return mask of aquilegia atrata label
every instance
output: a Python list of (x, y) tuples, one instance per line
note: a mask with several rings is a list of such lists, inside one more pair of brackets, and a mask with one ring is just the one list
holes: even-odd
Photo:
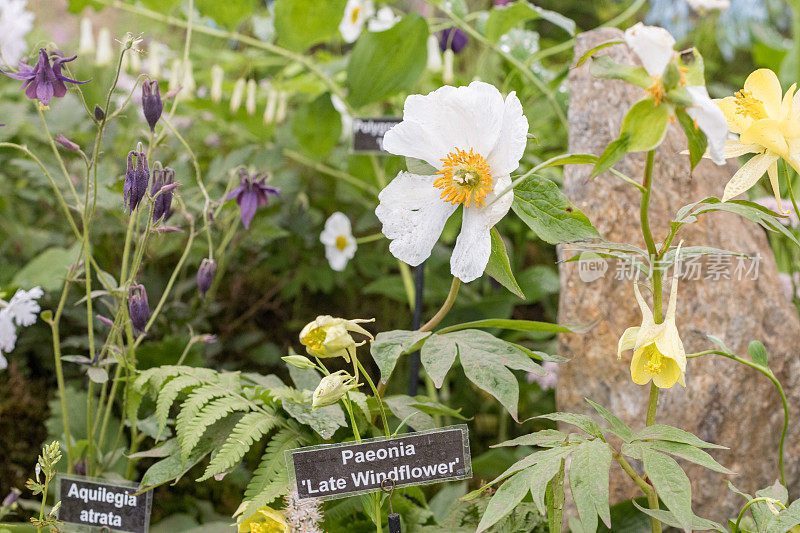
[(148, 533), (152, 498), (152, 491), (137, 495), (138, 485), (121, 482), (110, 483), (102, 480), (77, 476), (59, 475), (58, 495), (61, 505), (58, 511), (58, 519), (65, 523), (64, 531), (84, 529), (70, 526), (87, 526), (97, 528), (107, 527), (112, 530), (134, 533)]

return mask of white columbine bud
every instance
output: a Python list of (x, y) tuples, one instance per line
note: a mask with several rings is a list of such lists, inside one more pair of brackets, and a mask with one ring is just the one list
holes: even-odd
[(82, 17), (80, 25), (80, 34), (79, 49), (78, 53), (82, 55), (93, 53), (95, 50), (95, 41), (93, 33), (93, 28), (92, 21), (86, 17)]
[(236, 82), (233, 91), (230, 102), (230, 112), (235, 114), (239, 109), (241, 105), (246, 83), (244, 78), (239, 78)]
[(427, 42), (427, 69), (433, 72), (438, 72), (442, 70), (442, 57), (438, 38), (434, 35), (429, 35)]
[(111, 34), (109, 28), (104, 27), (99, 30), (97, 43), (96, 58), (95, 62), (97, 66), (104, 66), (110, 64), (114, 58), (114, 53)]
[(452, 84), (454, 80), (454, 51), (448, 48), (443, 54), (443, 80), (445, 84)]
[(251, 78), (247, 83), (246, 92), (246, 101), (245, 105), (246, 109), (248, 115), (253, 115), (256, 110), (256, 89), (257, 89), (255, 80)]
[(272, 124), (275, 120), (275, 118), (277, 107), (278, 99), (276, 91), (271, 87), (267, 89), (267, 98), (265, 110), (263, 119), (265, 124), (268, 125)]
[(210, 98), (215, 103), (220, 103), (222, 96), (222, 86), (224, 78), (224, 71), (218, 64), (211, 67), (211, 83)]

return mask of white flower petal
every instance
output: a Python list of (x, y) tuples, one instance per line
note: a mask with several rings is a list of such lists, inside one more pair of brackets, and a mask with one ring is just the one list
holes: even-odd
[(0, 352), (0, 370), (4, 370), (7, 368), (8, 364), (7, 360)]
[(527, 142), (527, 135), (529, 126), (527, 118), (523, 115), (523, 109), (519, 99), (513, 91), (506, 97), (504, 107), (501, 129), (498, 142), (486, 158), (490, 165), (493, 174), (500, 175), (509, 174), (515, 171), (519, 166), (519, 162), (524, 153)]
[(354, 42), (362, 32), (365, 22), (374, 14), (374, 6), (372, 0), (348, 0), (344, 11), (344, 15), (339, 26), (339, 30), (345, 42), (350, 43)]
[(506, 103), (497, 88), (484, 82), (475, 81), (468, 86), (457, 87), (445, 86), (426, 95), (412, 95), (407, 98), (404, 105), (403, 121), (392, 128), (384, 135), (383, 146), (385, 150), (394, 154), (421, 159), (438, 169), (442, 168), (442, 159), (457, 148), (467, 151), (471, 149), (485, 157), (495, 148), (500, 137)]
[(0, 352), (10, 353), (14, 349), (17, 337), (15, 328), (11, 315), (7, 312), (7, 308), (0, 310)]
[(40, 307), (36, 300), (42, 296), (44, 291), (38, 286), (28, 291), (21, 289), (17, 291), (10, 301), (5, 310), (9, 317), (19, 326), (29, 326), (36, 322), (36, 314), (40, 311)]
[(713, 161), (718, 165), (725, 165), (725, 146), (728, 134), (728, 128), (725, 116), (720, 108), (709, 96), (705, 86), (686, 87), (695, 105), (686, 109), (689, 116), (696, 121), (699, 128), (706, 135), (708, 143), (708, 151)]
[[(490, 230), (508, 211), (513, 201), (513, 194), (507, 194), (503, 196), (496, 202), (492, 203), (497, 194), (493, 192), (486, 196), (486, 207), (472, 207), (464, 208), (463, 213), (462, 228), (455, 245), (451, 259), (451, 274), (464, 282), (469, 282), (481, 276), (485, 270), (491, 253), (491, 239)], [(511, 183), (510, 176), (506, 175), (496, 180), (494, 190), (500, 192), (506, 189)]]
[(417, 175), (406, 172), (400, 172), (397, 177), (384, 188), (379, 195), (379, 204), (376, 209), (376, 215), (383, 225), (382, 232), (391, 241), (389, 249), (394, 256), (412, 266), (416, 266), (429, 257), (432, 249), (441, 234), (445, 223), (458, 206), (447, 203), (440, 199), (441, 191), (433, 185), (434, 177)]
[(368, 21), (368, 28), (370, 32), (379, 32), (387, 30), (393, 27), (400, 19), (400, 17), (395, 15), (392, 9), (388, 6), (384, 6), (378, 10), (374, 18)]
[(326, 245), (335, 245), (336, 243), (337, 237), (342, 236), (352, 239), (352, 233), (350, 220), (347, 216), (340, 212), (335, 212), (326, 220), (324, 228), (320, 235), (320, 241)]
[(646, 26), (640, 22), (625, 31), (624, 38), (627, 44), (640, 59), (646, 71), (652, 76), (661, 76), (674, 54), (675, 39), (666, 29), (655, 26)]

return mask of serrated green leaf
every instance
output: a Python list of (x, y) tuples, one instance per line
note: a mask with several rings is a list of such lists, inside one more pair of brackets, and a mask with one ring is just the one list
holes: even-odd
[(607, 409), (587, 398), (586, 401), (609, 423), (614, 434), (625, 442), (630, 442), (633, 435), (632, 429)]
[(488, 275), (518, 297), (525, 299), (525, 296), (515, 278), (510, 263), (505, 244), (501, 236), (494, 226), (491, 230), (491, 252), (485, 272)]

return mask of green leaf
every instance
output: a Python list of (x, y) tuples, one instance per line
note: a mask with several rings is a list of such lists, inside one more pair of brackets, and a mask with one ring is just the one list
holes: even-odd
[(421, 350), (421, 362), (432, 381), (437, 388), (441, 388), (445, 377), (455, 361), (458, 352), (454, 337), (447, 335), (434, 334), (426, 341)]
[(600, 439), (596, 439), (580, 444), (573, 455), (569, 473), (570, 486), (580, 519), (588, 531), (597, 531), (597, 515), (601, 518), (607, 527), (611, 527), (610, 520), (609, 495), (609, 470), (612, 458), (611, 450), (607, 444)]
[(764, 345), (759, 341), (755, 340), (749, 343), (748, 350), (749, 354), (754, 363), (765, 368), (768, 368), (768, 357), (766, 349)]
[(659, 424), (655, 424), (644, 428), (634, 434), (632, 440), (647, 440), (652, 439), (685, 443), (700, 448), (704, 448), (727, 449), (727, 447), (703, 441), (694, 435), (681, 429), (671, 426)]
[(567, 31), (570, 35), (574, 35), (576, 26), (574, 21), (558, 13), (538, 7), (524, 0), (520, 0), (509, 5), (496, 7), (492, 9), (486, 22), (485, 34), (488, 40), (496, 44), (502, 35), (518, 25), (530, 20), (542, 18), (549, 21)]
[(257, 0), (225, 0), (225, 2), (220, 2), (217, 0), (195, 0), (195, 8), (203, 15), (212, 19), (221, 25), (229, 29), (235, 29), (242, 20), (253, 12), (258, 4)]
[(639, 441), (632, 443), (623, 445), (622, 453), (635, 459), (642, 460), (644, 449), (650, 449), (670, 454), (674, 456), (700, 465), (714, 471), (729, 475), (733, 475), (734, 473), (720, 464), (709, 454), (703, 450), (694, 446), (688, 444), (670, 441), (650, 441), (646, 442)]
[[(672, 512), (662, 509), (652, 510), (639, 504), (633, 500), (633, 505), (642, 512), (657, 519), (668, 526), (683, 529), (687, 528), (674, 516)], [(691, 521), (689, 529), (699, 531), (715, 531), (721, 533), (728, 533), (721, 525), (715, 522), (692, 515)]]
[(514, 189), (515, 198), (512, 206), (513, 210), (539, 238), (551, 244), (571, 242), (600, 238), (599, 234), (586, 216), (572, 204), (555, 183), (537, 175), (533, 175)]
[[(601, 524), (596, 532), (600, 533), (608, 533), (612, 531), (615, 533), (642, 533), (651, 531), (651, 520), (636, 508), (632, 500), (626, 500), (616, 504), (611, 507), (611, 519), (612, 527), (608, 528)], [(641, 505), (647, 505), (647, 501), (646, 497), (641, 497), (634, 500)]]
[(333, 106), (329, 93), (323, 93), (314, 100), (301, 106), (294, 115), (291, 128), (293, 136), (306, 151), (318, 157), (325, 157), (336, 145), (341, 135), (342, 125), (341, 116)]
[(421, 343), (430, 336), (431, 332), (425, 332), (401, 330), (390, 331), (378, 333), (375, 339), (370, 346), (370, 352), (381, 373), (381, 381), (386, 382), (389, 378), (395, 366), (398, 359), (401, 355), (408, 354), (420, 348)]
[(591, 436), (598, 437), (602, 436), (602, 430), (598, 424), (592, 419), (585, 415), (573, 413), (557, 412), (541, 415), (533, 418), (543, 418), (576, 426)]
[(87, 374), (92, 382), (102, 384), (107, 382), (109, 378), (107, 371), (103, 368), (97, 367), (87, 367)]
[(685, 473), (675, 460), (664, 454), (646, 448), (643, 452), (643, 462), (645, 473), (655, 488), (660, 498), (673, 514), (680, 525), (684, 529), (690, 529), (694, 515), (691, 506), (691, 484)]
[(515, 446), (529, 446), (553, 448), (561, 445), (566, 441), (569, 435), (560, 431), (550, 429), (546, 429), (518, 437), (514, 439), (491, 445), (492, 448), (498, 447)]
[(436, 334), (443, 334), (455, 331), (472, 328), (495, 328), (506, 329), (516, 331), (534, 332), (555, 333), (579, 333), (584, 331), (588, 327), (584, 325), (562, 325), (536, 321), (511, 319), (484, 319), (455, 325), (440, 329)]
[(626, 133), (620, 135), (620, 137), (610, 143), (606, 148), (598, 159), (591, 173), (590, 177), (595, 177), (611, 168), (617, 162), (629, 151), (630, 139), (630, 134)]
[(606, 408), (586, 398), (586, 400), (611, 426), (611, 431), (618, 437), (627, 443), (632, 439), (633, 432), (631, 428), (623, 422)]
[[(391, 28), (382, 32), (364, 32), (356, 43), (347, 66), (348, 101), (356, 108), (378, 101), (400, 92), (411, 92), (427, 63), (427, 40), (429, 33), (425, 20), (417, 14), (409, 14)], [(305, 0), (296, 0), (302, 3), (307, 3), (311, 9), (316, 9), (317, 2), (309, 2)], [(341, 16), (334, 21), (338, 26)]]
[[(590, 48), (581, 56), (573, 67), (574, 68), (580, 67), (584, 63), (597, 52), (608, 47), (619, 44), (623, 44), (626, 42), (623, 40), (613, 40), (602, 43)], [(599, 59), (597, 58), (593, 58), (594, 60)]]
[(339, 427), (345, 427), (348, 425), (343, 411), (339, 404), (335, 404), (316, 409), (312, 409), (311, 399), (309, 394), (307, 402), (297, 402), (288, 398), (284, 398), (281, 405), (286, 412), (293, 418), (302, 424), (309, 426), (324, 439), (330, 439)]
[[(590, 72), (593, 76), (608, 79), (619, 79), (640, 87), (647, 90), (652, 84), (652, 80), (643, 67), (618, 64), (609, 55), (603, 55), (593, 59)], [(618, 44), (613, 42), (610, 44)]]
[(707, 148), (707, 138), (700, 128), (696, 126), (694, 120), (682, 109), (677, 109), (676, 112), (679, 123), (684, 131), (688, 141), (690, 161), (690, 171), (692, 171), (701, 160)]
[(529, 474), (525, 471), (521, 471), (512, 476), (504, 482), (493, 496), (489, 502), (477, 528), (476, 533), (483, 532), (511, 512), (522, 500), (529, 490), (531, 478)]
[[(306, 0), (276, 0), (274, 6), (275, 28), (278, 44), (294, 51), (303, 51), (313, 45), (327, 40), (335, 36), (338, 32), (338, 26), (344, 14), (345, 0), (331, 0), (323, 2), (310, 2)], [(228, 4), (216, 2), (222, 10)]]
[(384, 399), (385, 403), (393, 414), (402, 421), (405, 420), (408, 426), (418, 431), (434, 429), (437, 427), (433, 418), (429, 415), (421, 410), (417, 407), (415, 398), (405, 395), (395, 395)]
[(28, 289), (39, 285), (45, 292), (58, 290), (63, 286), (64, 280), (68, 273), (69, 267), (77, 263), (79, 258), (80, 247), (77, 243), (69, 249), (58, 247), (52, 247), (45, 250), (30, 261), (16, 273), (11, 281), (11, 285)]
[(517, 282), (512, 271), (509, 259), (505, 245), (501, 236), (494, 226), (491, 230), (491, 254), (486, 268), (485, 273), (490, 276), (518, 297), (525, 299), (525, 296)]

